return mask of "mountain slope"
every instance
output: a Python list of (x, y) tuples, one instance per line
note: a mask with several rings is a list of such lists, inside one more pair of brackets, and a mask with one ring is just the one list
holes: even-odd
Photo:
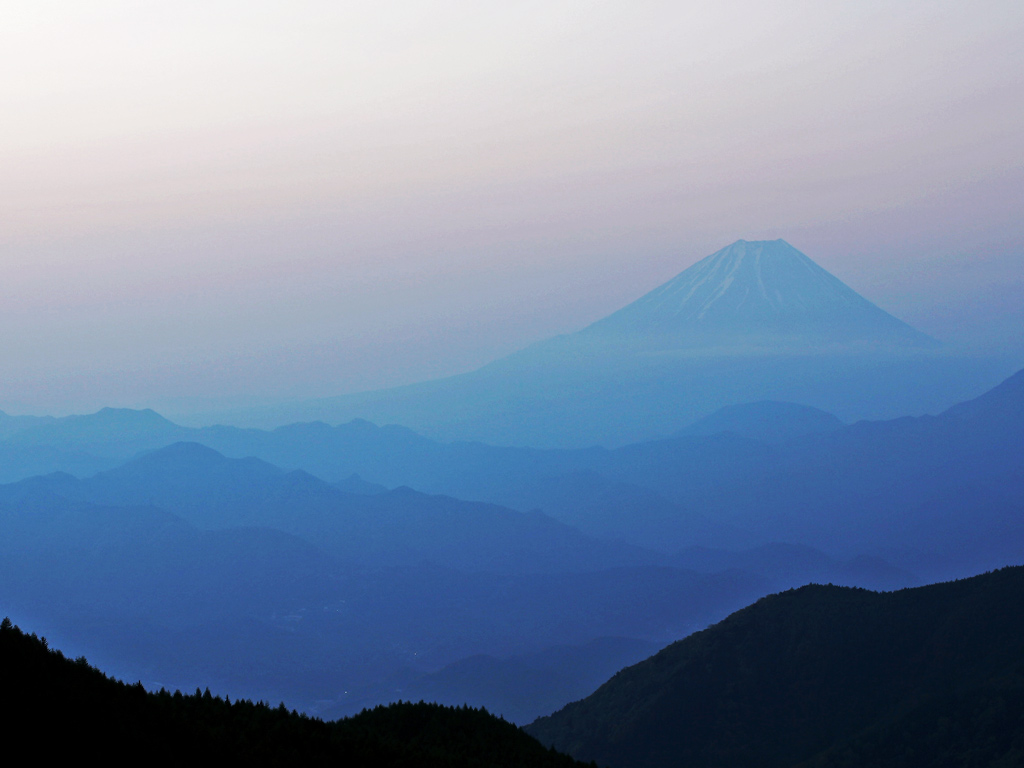
[(129, 686), (109, 678), (88, 665), (84, 657), (72, 662), (33, 635), (26, 635), (5, 619), (0, 626), (0, 689), (5, 697), (4, 746), (8, 754), (40, 754), (51, 760), (75, 762), (98, 760), (119, 764), (137, 763), (141, 758), (158, 765), (203, 764), (287, 765), (436, 766), (463, 768), (546, 766), (569, 768), (575, 761), (547, 750), (518, 729), (479, 710), (454, 709), (424, 704), (403, 704), (378, 708), (347, 720), (327, 724), (286, 710), (246, 701), (231, 702), (197, 690), (194, 695), (146, 692), (141, 685)]
[(952, 765), (972, 754), (972, 765), (988, 765), (1019, 752), (1024, 736), (1024, 719), (992, 717), (989, 721), (957, 720), (943, 732), (937, 727), (942, 719), (996, 706), (997, 699), (1021, 711), (1024, 689), (1024, 568), (1010, 568), (966, 580), (882, 594), (840, 587), (811, 586), (765, 598), (712, 627), (671, 645), (650, 659), (620, 672), (591, 696), (527, 727), (530, 734), (575, 756), (619, 768), (653, 768), (660, 765), (789, 767), (819, 756), (824, 765), (852, 749), (876, 757), (876, 762), (853, 762), (858, 765), (923, 765), (912, 752), (887, 752), (883, 746), (901, 734), (900, 724), (916, 724), (924, 738), (908, 746), (916, 750), (948, 737), (950, 730), (967, 729), (968, 737), (942, 764)]
[(983, 420), (994, 425), (998, 423), (1014, 425), (1024, 422), (1024, 370), (1019, 370), (996, 386), (979, 397), (953, 406), (944, 412), (942, 416), (971, 421)]

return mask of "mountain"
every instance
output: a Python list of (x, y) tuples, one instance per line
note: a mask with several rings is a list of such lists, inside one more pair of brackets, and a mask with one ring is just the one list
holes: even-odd
[(818, 409), (794, 403), (763, 401), (725, 407), (677, 432), (678, 436), (705, 436), (729, 432), (767, 443), (775, 443), (806, 435), (833, 431), (843, 426), (843, 422), (834, 415)]
[(45, 420), (11, 434), (6, 440), (12, 445), (21, 447), (38, 446), (49, 446), (105, 458), (124, 460), (138, 453), (181, 439), (186, 430), (148, 408), (143, 410), (104, 408), (94, 414), (70, 416)]
[(0, 577), (3, 585), (0, 598), (7, 606), (18, 605), (30, 613), (48, 613), (56, 606), (66, 619), (81, 612), (123, 619), (123, 636), (133, 635), (132, 621), (143, 615), (151, 622), (192, 626), (209, 621), (223, 621), (256, 614), (289, 614), (307, 603), (330, 599), (350, 589), (355, 569), (338, 563), (313, 545), (287, 533), (263, 528), (241, 528), (202, 532), (171, 513), (149, 507), (119, 507), (93, 506), (40, 495), (0, 506)]
[[(378, 427), (362, 420), (334, 427), (321, 423), (297, 424), (270, 431), (224, 427), (185, 430), (186, 435), (251, 465), (255, 455), (293, 471), (273, 470), (267, 478), (281, 489), (260, 491), (268, 499), (280, 491), (276, 510), (284, 510), (284, 496), (311, 495), (310, 505), (328, 520), (332, 503), (364, 511), (349, 520), (371, 520), (374, 510), (411, 503), (396, 491), (369, 496), (362, 491), (411, 486), (423, 493), (489, 504), (527, 513), (537, 510), (594, 538), (613, 538), (668, 555), (693, 546), (738, 550), (781, 541), (810, 546), (846, 560), (863, 555), (877, 556), (925, 580), (938, 580), (1017, 563), (1024, 540), (1024, 523), (1011, 513), (1024, 499), (1024, 370), (996, 386), (937, 415), (839, 425), (829, 415), (796, 405), (758, 404), (727, 409), (695, 426), (676, 436), (616, 448), (546, 449), (499, 447), (470, 442), (440, 443), (401, 427)], [(194, 470), (165, 456), (168, 492), (176, 485), (185, 496), (173, 502), (173, 493), (161, 503), (212, 508), (236, 500), (235, 520), (255, 521), (255, 510), (273, 511), (250, 498), (263, 481), (240, 476), (230, 494), (183, 479)], [(148, 504), (162, 481), (153, 474), (130, 496), (90, 496), (94, 501), (115, 504)], [(338, 481), (356, 474), (370, 487), (356, 483), (348, 494), (304, 473)], [(88, 481), (97, 493), (104, 480)], [(432, 500), (426, 507), (458, 502)]]
[(810, 586), (765, 598), (716, 625), (672, 645), (651, 658), (618, 673), (592, 695), (530, 725), (527, 730), (545, 744), (613, 768), (654, 768), (658, 766), (821, 766), (1018, 765), (1024, 754), (1024, 615), (1024, 568), (1010, 568), (970, 579), (889, 593), (829, 586)]
[(14, 434), (55, 420), (55, 417), (16, 416), (0, 411), (0, 440), (5, 440)]
[(203, 530), (260, 525), (300, 537), (344, 561), (376, 567), (434, 563), (467, 570), (503, 572), (575, 571), (663, 563), (665, 558), (637, 547), (590, 537), (539, 512), (521, 512), (495, 505), (421, 493), (405, 487), (374, 494), (347, 492), (302, 471), (287, 472), (256, 458), (232, 459), (197, 443), (176, 443), (133, 459), (119, 467), (80, 481), (65, 474), (34, 478), (9, 486), (0, 486), (0, 500), (16, 501), (29, 491), (44, 491), (79, 502), (110, 507), (156, 507), (170, 511)]
[(943, 416), (968, 421), (985, 421), (993, 425), (1001, 424), (1013, 427), (1024, 422), (1024, 370), (1020, 370), (989, 391), (974, 399), (954, 406), (945, 411)]
[(499, 448), (467, 443), (446, 444), (382, 466), (386, 479), (358, 458), (338, 467), (339, 473), (355, 471), (377, 482), (431, 483), (429, 490), (526, 509), (535, 507), (592, 534), (614, 536), (670, 551), (699, 546), (736, 550), (780, 541), (811, 546), (845, 559), (872, 554), (931, 581), (1019, 563), (1024, 546), (1024, 520), (1016, 513), (1024, 499), (1024, 371), (982, 395), (937, 415), (870, 421), (795, 436), (773, 444), (728, 432), (704, 436), (683, 435), (606, 450), (549, 450)]
[(45, 753), (48, 759), (64, 762), (100, 761), (126, 764), (139, 762), (140, 757), (159, 765), (195, 764), (298, 765), (355, 765), (384, 768), (415, 765), (460, 768), (523, 768), (527, 766), (568, 768), (579, 764), (568, 757), (546, 750), (519, 729), (480, 710), (421, 704), (399, 704), (367, 711), (353, 718), (328, 724), (288, 710), (283, 703), (276, 708), (246, 700), (234, 702), (197, 689), (195, 694), (146, 691), (141, 684), (128, 685), (105, 676), (81, 657), (74, 661), (48, 646), (46, 640), (26, 635), (5, 618), (0, 627), (0, 682), (5, 700), (5, 750), (11, 755)]
[(0, 483), (8, 483), (39, 475), (55, 472), (63, 472), (82, 477), (116, 466), (117, 461), (98, 457), (71, 449), (64, 449), (50, 445), (20, 445), (7, 442), (0, 442)]
[(175, 424), (150, 409), (142, 410), (106, 408), (92, 414), (59, 417), (9, 416), (0, 412), (0, 484), (56, 471), (65, 472), (81, 477), (114, 467), (134, 455), (186, 439), (190, 430)]
[(835, 414), (844, 422), (937, 412), (987, 387), (1014, 370), (1018, 362), (944, 347), (864, 298), (783, 240), (750, 242), (740, 240), (702, 260), (630, 304), (579, 331), (541, 341), (468, 373), (391, 389), (281, 405), (234, 417), (248, 424), (270, 425), (315, 420), (336, 423), (362, 418), (380, 424), (401, 424), (441, 441), (466, 440), (502, 445), (549, 447), (619, 446), (675, 432), (723, 407), (765, 400), (799, 403)]
[[(254, 456), (288, 469), (270, 471), (263, 499), (282, 495), (268, 507), (251, 496), (264, 480), (239, 477), (231, 494), (189, 479), (193, 470), (165, 456), (168, 496), (160, 503), (228, 512), (226, 505), (234, 498), (234, 520), (255, 521), (254, 512), (279, 513), (302, 494), (324, 520), (331, 521), (331, 504), (362, 510), (348, 521), (372, 521), (375, 510), (413, 504), (417, 496), (395, 491), (369, 496), (363, 491), (408, 486), (426, 494), (489, 504), (528, 514), (536, 510), (593, 538), (612, 538), (669, 555), (694, 545), (734, 551), (777, 542), (808, 545), (845, 560), (864, 555), (876, 556), (929, 582), (1017, 563), (1024, 540), (1024, 522), (1011, 512), (1024, 500), (1024, 370), (1000, 384), (936, 415), (838, 425), (829, 415), (800, 406), (757, 403), (724, 410), (698, 425), (675, 436), (615, 448), (551, 449), (500, 447), (474, 442), (439, 443), (403, 427), (378, 427), (362, 420), (334, 427), (321, 423), (296, 424), (269, 431), (224, 427), (184, 430), (190, 440), (200, 441), (242, 462)], [(129, 496), (90, 496), (94, 501), (112, 504), (156, 504), (152, 491), (166, 481), (153, 474)], [(336, 482), (357, 474), (369, 487), (356, 482), (346, 493), (305, 473)], [(460, 507), (456, 501), (425, 500), (423, 508)], [(409, 529), (414, 551), (425, 551)], [(97, 493), (104, 480), (88, 481)]]
[[(795, 248), (782, 241), (737, 242), (700, 261), (627, 306), (577, 332), (543, 340), (471, 372), (396, 388), (279, 405), (265, 410), (232, 414), (232, 423), (273, 427), (301, 422), (300, 428), (285, 427), (272, 441), (261, 438), (252, 429), (206, 428), (198, 435), (146, 411), (104, 410), (92, 415), (49, 419), (0, 416), (0, 457), (12, 455), (12, 469), (0, 460), (0, 480), (14, 480), (41, 471), (47, 457), (18, 456), (17, 449), (46, 447), (53, 451), (52, 468), (81, 475), (109, 468), (135, 454), (177, 441), (200, 441), (232, 456), (259, 455), (278, 465), (305, 469), (335, 481), (342, 479), (262, 452), (239, 453), (234, 447), (257, 442), (278, 446), (291, 440), (290, 453), (316, 454), (322, 440), (340, 442), (327, 425), (350, 424), (349, 435), (358, 442), (356, 423), (385, 424), (393, 448), (415, 453), (417, 440), (462, 441), (541, 448), (617, 447), (676, 433), (723, 408), (767, 401), (793, 403), (833, 414), (845, 423), (939, 412), (990, 387), (1019, 367), (1019, 361), (941, 346), (850, 289)], [(309, 422), (324, 422), (317, 433)]]
[(661, 338), (669, 346), (730, 346), (795, 344), (803, 348), (828, 344), (932, 345), (936, 342), (876, 306), (782, 239), (773, 241), (737, 241), (691, 266), (668, 282), (581, 332), (585, 336)]
[(354, 471), (374, 482), (424, 484), (427, 490), (527, 509), (536, 508), (592, 534), (618, 537), (670, 551), (699, 545), (734, 550), (782, 541), (814, 547), (845, 559), (872, 554), (931, 581), (1019, 563), (1024, 542), (1024, 521), (1015, 513), (1024, 499), (1024, 377), (1021, 371), (993, 389), (938, 415), (840, 425), (771, 443), (730, 432), (707, 435), (683, 435), (606, 450), (548, 450), (497, 448), (473, 443), (433, 444), (374, 468), (357, 455), (337, 464), (338, 476)]

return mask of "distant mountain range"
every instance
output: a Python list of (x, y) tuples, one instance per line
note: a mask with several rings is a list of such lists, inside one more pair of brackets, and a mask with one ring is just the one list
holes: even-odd
[(359, 474), (364, 480), (389, 486), (408, 485), (426, 491), (499, 504), (521, 510), (537, 509), (586, 533), (668, 552), (694, 546), (736, 550), (781, 541), (812, 546), (845, 557), (873, 554), (927, 579), (954, 577), (1015, 562), (1024, 548), (1024, 524), (1011, 513), (1024, 500), (1024, 370), (982, 396), (932, 416), (843, 425), (830, 415), (795, 406), (759, 405), (728, 409), (674, 437), (614, 449), (550, 450), (500, 448), (474, 443), (440, 444), (396, 427), (380, 429), (361, 422), (336, 428), (298, 425), (232, 444), (225, 440), (216, 447), (237, 455), (256, 454), (330, 478)]
[(1008, 361), (949, 349), (874, 305), (784, 241), (739, 241), (700, 261), (636, 301), (576, 333), (548, 339), (466, 374), (397, 388), (279, 406), (233, 416), (235, 421), (264, 426), (315, 420), (337, 423), (361, 417), (380, 424), (401, 424), (440, 440), (475, 440), (501, 445), (551, 447), (617, 446), (671, 434), (722, 407), (766, 400), (802, 403), (837, 415), (845, 421), (937, 412), (993, 384), (1019, 366), (1019, 360)]
[(961, 581), (884, 594), (830, 586), (810, 586), (763, 599), (714, 626), (674, 644), (649, 659), (618, 673), (593, 694), (526, 728), (543, 743), (612, 768), (660, 768), (665, 765), (774, 768), (859, 766), (863, 768), (972, 765), (1021, 765), (1024, 748), (1024, 568), (1011, 568)]
[[(86, 652), (117, 674), (184, 689), (203, 681), (233, 695), (284, 698), (307, 710), (341, 715), (442, 684), (416, 681), (468, 657), (490, 655), (495, 661), (494, 683), (501, 684), (508, 657), (538, 658), (548, 647), (584, 646), (601, 638), (622, 637), (649, 647), (705, 625), (771, 589), (776, 582), (751, 572), (699, 573), (674, 566), (667, 555), (591, 537), (542, 515), (418, 493), (408, 489), (353, 495), (303, 472), (286, 472), (256, 459), (229, 459), (204, 446), (176, 443), (84, 480), (57, 473), (0, 487), (0, 608), (41, 628), (77, 652)], [(578, 670), (564, 672), (560, 689), (522, 688), (514, 677), (478, 704), (510, 706), (506, 714), (527, 721), (553, 705), (553, 695), (581, 696), (610, 671), (606, 657), (580, 651)]]
[[(232, 458), (254, 457), (299, 474), (263, 469), (261, 474), (281, 486), (278, 508), (286, 496), (299, 508), (363, 510), (358, 514), (386, 521), (385, 507), (444, 508), (475, 519), (476, 509), (454, 498), (492, 504), (484, 514), (517, 521), (520, 531), (560, 530), (554, 521), (577, 528), (591, 538), (614, 539), (667, 554), (693, 546), (735, 550), (783, 541), (816, 547), (846, 558), (873, 553), (923, 578), (944, 578), (1008, 564), (1024, 544), (1024, 531), (1014, 516), (1003, 513), (1024, 498), (1020, 469), (1024, 454), (1024, 371), (987, 393), (934, 416), (845, 425), (830, 414), (796, 404), (760, 403), (730, 407), (667, 438), (614, 449), (550, 450), (496, 447), (478, 443), (438, 443), (406, 429), (354, 422), (334, 428), (322, 423), (298, 424), (267, 431), (220, 427), (188, 430), (148, 412), (118, 411), (48, 423), (44, 432), (26, 428), (0, 443), (0, 454), (36, 451), (31, 466), (7, 465), (9, 473), (71, 471), (81, 475), (125, 463), (134, 449), (156, 450), (182, 440), (204, 445)], [(197, 446), (129, 464), (118, 477), (165, 462), (170, 478), (193, 476), (186, 457), (201, 454)], [(610, 564), (653, 563), (622, 547), (616, 551), (591, 543), (564, 561), (551, 548), (549, 556), (572, 568), (588, 549)], [(78, 497), (105, 503), (148, 503), (155, 478), (140, 477), (135, 495)], [(217, 515), (215, 496), (180, 500), (182, 514), (196, 504)], [(401, 485), (453, 498), (446, 501), (403, 492), (378, 493)], [(105, 437), (109, 421), (124, 421), (130, 440)], [(242, 492), (236, 499), (255, 523), (257, 510)], [(494, 528), (494, 546), (517, 538)], [(238, 487), (255, 491), (264, 480), (237, 480)], [(412, 532), (407, 557), (423, 550)], [(509, 510), (542, 512), (548, 516), (509, 516)], [(104, 481), (99, 477), (84, 484), (97, 494)], [(480, 563), (496, 551), (480, 543)], [(348, 484), (346, 491), (315, 478)], [(259, 466), (221, 462), (222, 468)]]
[(156, 507), (174, 512), (190, 524), (205, 530), (260, 526), (301, 537), (342, 561), (375, 566), (411, 566), (426, 562), (465, 570), (511, 573), (565, 572), (662, 563), (663, 558), (630, 545), (594, 539), (539, 512), (525, 513), (483, 503), (423, 494), (405, 487), (376, 494), (348, 493), (301, 470), (286, 472), (257, 458), (231, 459), (198, 443), (177, 443), (137, 457), (119, 467), (82, 480), (63, 474), (47, 475), (0, 487), (0, 502), (12, 508), (45, 495), (107, 508)]

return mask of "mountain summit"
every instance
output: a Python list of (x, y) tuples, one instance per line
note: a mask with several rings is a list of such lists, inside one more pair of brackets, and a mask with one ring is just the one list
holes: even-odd
[(347, 395), (269, 409), (249, 424), (275, 425), (312, 420), (340, 423), (360, 417), (379, 424), (400, 424), (442, 441), (465, 440), (540, 448), (626, 445), (674, 432), (724, 407), (769, 401), (793, 403), (832, 413), (846, 422), (942, 411), (973, 393), (983, 391), (1018, 367), (1019, 361), (967, 357), (934, 341), (872, 303), (785, 241), (738, 241), (697, 263), (643, 297), (579, 331), (542, 340), (468, 373), (393, 389)]
[(773, 241), (752, 241), (740, 240), (707, 257), (633, 303), (588, 327), (582, 333), (588, 336), (647, 336), (687, 346), (733, 346), (739, 344), (773, 345), (780, 342), (818, 345), (857, 342), (905, 345), (930, 345), (934, 341), (876, 306), (782, 239)]

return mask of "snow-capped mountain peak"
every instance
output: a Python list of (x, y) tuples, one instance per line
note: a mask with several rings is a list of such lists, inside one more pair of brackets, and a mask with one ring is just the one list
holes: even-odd
[(586, 335), (671, 335), (696, 343), (771, 343), (772, 338), (830, 343), (862, 341), (907, 344), (928, 344), (932, 340), (876, 306), (784, 240), (764, 241), (738, 241), (703, 259), (628, 306), (587, 328)]

